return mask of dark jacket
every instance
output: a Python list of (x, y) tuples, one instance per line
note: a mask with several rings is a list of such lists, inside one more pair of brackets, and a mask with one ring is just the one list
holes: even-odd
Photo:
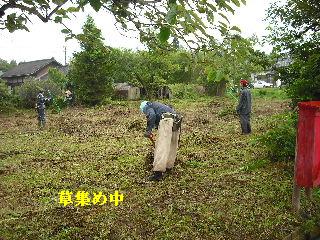
[(164, 104), (157, 102), (148, 102), (146, 107), (144, 109), (144, 113), (146, 114), (147, 118), (147, 127), (146, 131), (150, 133), (151, 133), (152, 129), (157, 128), (158, 128), (161, 117), (162, 114), (167, 112), (172, 113), (176, 113), (172, 108)]
[(39, 93), (37, 96), (36, 108), (37, 107), (39, 109), (45, 109), (45, 105), (46, 99), (42, 93)]
[(241, 90), (239, 103), (237, 107), (237, 113), (243, 115), (245, 115), (251, 113), (251, 109), (252, 103), (251, 94), (249, 90), (246, 87)]

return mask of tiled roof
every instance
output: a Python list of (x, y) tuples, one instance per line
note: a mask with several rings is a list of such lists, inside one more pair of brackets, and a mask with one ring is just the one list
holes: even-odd
[(62, 65), (53, 58), (49, 59), (37, 60), (36, 61), (26, 62), (21, 63), (15, 67), (7, 71), (0, 76), (2, 77), (6, 77), (25, 76), (31, 75), (35, 73), (37, 73), (36, 72), (49, 64), (54, 62), (62, 66)]

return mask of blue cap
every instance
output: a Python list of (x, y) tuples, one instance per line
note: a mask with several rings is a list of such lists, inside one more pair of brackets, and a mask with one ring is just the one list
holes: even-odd
[(148, 102), (149, 101), (142, 101), (140, 105), (140, 111), (143, 112), (143, 111), (146, 106)]

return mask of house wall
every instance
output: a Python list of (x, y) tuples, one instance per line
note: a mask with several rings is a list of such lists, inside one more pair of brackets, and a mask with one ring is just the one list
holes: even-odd
[(128, 92), (128, 100), (136, 100), (140, 99), (140, 89), (137, 87), (133, 87), (129, 89)]
[(15, 88), (13, 87), (19, 86), (23, 83), (24, 79), (24, 77), (14, 77), (10, 78), (2, 78), (7, 81), (7, 85), (11, 88)]
[(115, 89), (115, 93), (118, 98), (120, 98), (130, 100), (136, 100), (140, 99), (140, 88), (136, 87), (131, 87), (127, 89)]
[(52, 63), (50, 64), (45, 67), (41, 69), (36, 73), (34, 77), (38, 79), (45, 80), (48, 78), (48, 74), (49, 68), (55, 68), (59, 66), (59, 65), (55, 63)]
[(127, 99), (128, 97), (128, 90), (125, 90), (115, 89), (115, 95), (119, 98), (123, 99)]
[(251, 74), (251, 78), (253, 82), (254, 82), (261, 80), (269, 83), (274, 83), (274, 74), (275, 76), (274, 72), (269, 71), (267, 72), (255, 73)]

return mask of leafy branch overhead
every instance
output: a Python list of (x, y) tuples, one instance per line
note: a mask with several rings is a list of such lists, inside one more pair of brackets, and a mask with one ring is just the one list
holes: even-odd
[(285, 2), (274, 2), (269, 8), (267, 14), (267, 19), (269, 22), (269, 29), (271, 33), (268, 38), (269, 42), (276, 46), (283, 51), (290, 50), (291, 53), (299, 54), (303, 53), (304, 56), (307, 51), (312, 53), (316, 51), (314, 46), (319, 46), (320, 20), (320, 2), (315, 0), (288, 0)]
[[(9, 30), (11, 32), (20, 29), (28, 30), (28, 24), (34, 16), (44, 22), (53, 21), (63, 24), (65, 19), (69, 18), (71, 14), (84, 10), (85, 6), (90, 6), (96, 11), (103, 10), (113, 14), (116, 20), (124, 30), (139, 30), (141, 41), (145, 42), (149, 39), (150, 32), (157, 32), (160, 41), (165, 42), (171, 37), (182, 39), (189, 45), (195, 43), (204, 43), (211, 39), (217, 34), (217, 29), (221, 35), (231, 31), (240, 31), (236, 26), (230, 26), (228, 18), (228, 13), (234, 14), (236, 8), (245, 3), (245, 0), (200, 0), (196, 1), (188, 0), (72, 0), (4, 0), (0, 5), (0, 28)], [(65, 28), (62, 32), (71, 34), (71, 30)]]

